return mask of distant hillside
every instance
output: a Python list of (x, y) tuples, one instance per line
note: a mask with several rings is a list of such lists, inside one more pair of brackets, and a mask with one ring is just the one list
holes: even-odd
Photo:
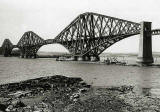
[(70, 53), (62, 52), (50, 52), (40, 51), (36, 54), (39, 55), (61, 55), (68, 54)]
[[(116, 56), (114, 57), (119, 56), (128, 56), (126, 57), (134, 56), (138, 56), (138, 53), (103, 53), (99, 55), (102, 56)], [(153, 52), (153, 56), (156, 57), (154, 56), (159, 57), (160, 56), (160, 52)]]
[[(65, 52), (50, 52), (40, 51), (36, 54), (40, 57), (51, 57), (55, 56), (53, 57), (57, 56), (55, 57), (65, 55), (69, 55), (69, 53)], [(113, 53), (109, 52), (107, 53), (103, 53), (99, 55), (103, 57), (104, 56), (115, 56), (113, 57), (120, 56), (124, 56), (122, 57), (126, 56), (124, 57), (136, 56), (139, 54), (137, 53)], [(17, 56), (21, 53), (20, 52), (19, 50), (13, 50), (12, 53), (12, 55)], [(155, 57), (159, 57), (160, 56), (160, 52), (153, 52), (153, 56)], [(0, 55), (2, 51), (1, 48), (0, 46), (0, 48)]]
[(103, 57), (104, 56), (114, 56), (112, 57), (121, 56), (126, 56), (124, 57), (128, 56), (126, 57), (133, 56), (137, 56), (137, 53), (103, 53), (99, 55)]
[[(139, 54), (137, 53), (115, 53), (107, 52), (109, 53), (103, 53), (99, 55), (101, 56), (136, 56)], [(41, 51), (36, 54), (41, 55), (53, 55), (51, 56), (56, 55), (65, 55), (70, 53), (64, 52), (49, 52)], [(160, 56), (160, 52), (153, 52), (153, 56)]]

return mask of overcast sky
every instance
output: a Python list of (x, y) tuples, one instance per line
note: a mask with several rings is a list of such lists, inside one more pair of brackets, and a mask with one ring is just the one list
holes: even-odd
[[(9, 38), (13, 44), (17, 44), (17, 43), (24, 33), (25, 32), (30, 30), (34, 32), (44, 39), (49, 39), (53, 38), (59, 34), (72, 20), (80, 14), (86, 12), (94, 12), (106, 15), (120, 18), (128, 20), (135, 22), (148, 21), (152, 22), (152, 28), (160, 28), (160, 0), (0, 0), (0, 46), (5, 38)], [(104, 52), (138, 52), (139, 36), (134, 36), (123, 40), (115, 44)], [(58, 45), (46, 45), (41, 48), (40, 51), (66, 51), (62, 46)], [(160, 36), (153, 36), (153, 51), (160, 52)]]

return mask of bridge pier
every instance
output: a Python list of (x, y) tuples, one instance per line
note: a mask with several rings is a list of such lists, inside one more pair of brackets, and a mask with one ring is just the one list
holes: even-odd
[(90, 61), (91, 60), (90, 56), (80, 56), (79, 59), (79, 61)]
[(33, 55), (25, 53), (20, 53), (20, 58), (27, 58), (25, 59), (30, 58), (35, 58), (33, 59), (37, 58), (37, 54), (31, 54)]
[(26, 54), (24, 54), (24, 58), (26, 58), (27, 60), (28, 56), (27, 54)]
[(4, 57), (7, 57), (12, 56), (7, 52), (5, 52), (4, 55)]
[(38, 57), (37, 56), (36, 54), (32, 55), (28, 55), (26, 54), (22, 57), (27, 58), (31, 58), (29, 59), (34, 58), (34, 59)]
[(37, 58), (37, 54), (34, 54), (33, 58), (35, 58), (33, 59)]
[(11, 54), (12, 49), (5, 48), (3, 52), (4, 57), (8, 57), (12, 55)]
[(24, 54), (22, 53), (20, 53), (20, 58), (24, 58)]
[(100, 59), (100, 57), (98, 56), (91, 56), (91, 61), (99, 61)]
[(86, 61), (90, 61), (91, 59), (91, 57), (89, 56), (85, 56), (84, 59)]
[(85, 61), (85, 57), (83, 56), (79, 56), (78, 59), (78, 61)]
[(71, 59), (73, 61), (90, 61), (91, 57), (90, 59), (90, 56), (72, 56)]
[(29, 59), (33, 58), (32, 55), (29, 55), (28, 57)]
[(151, 26), (151, 22), (141, 22), (141, 29), (140, 33), (139, 48), (139, 52), (137, 60), (138, 63), (144, 65), (148, 65), (153, 63), (152, 50), (152, 41)]
[(77, 61), (77, 56), (72, 56), (71, 59), (73, 61)]

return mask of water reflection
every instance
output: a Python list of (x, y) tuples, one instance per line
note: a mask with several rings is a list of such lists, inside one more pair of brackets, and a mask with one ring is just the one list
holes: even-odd
[(152, 86), (152, 80), (153, 82), (152, 77), (152, 68), (146, 67), (139, 67), (139, 73), (138, 71), (140, 78), (140, 84), (142, 87), (143, 88), (151, 88)]
[(140, 76), (139, 80), (140, 79), (138, 87), (139, 87), (139, 91), (138, 92), (143, 95), (146, 96), (153, 96), (160, 97), (160, 88), (157, 87), (157, 84), (155, 87), (156, 81), (157, 80), (154, 80), (155, 75), (154, 77), (153, 72), (153, 68), (145, 67), (140, 67), (138, 72)]

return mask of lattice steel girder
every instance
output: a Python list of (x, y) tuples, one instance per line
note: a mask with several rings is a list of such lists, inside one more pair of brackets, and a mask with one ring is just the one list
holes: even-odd
[(21, 54), (23, 55), (30, 56), (34, 56), (37, 52), (40, 47), (45, 44), (45, 43), (44, 39), (43, 39), (33, 32), (31, 31), (27, 32), (25, 32), (21, 39), (19, 41), (17, 45), (17, 47), (21, 50)]
[(42, 45), (37, 45), (33, 46), (30, 46), (32, 47), (28, 46), (22, 47), (20, 48), (21, 52), (22, 55), (33, 56), (35, 55), (41, 46)]
[(13, 46), (13, 45), (9, 39), (5, 39), (1, 47), (4, 48), (12, 48)]
[(94, 55), (92, 56), (97, 55), (99, 55), (106, 49), (117, 42), (121, 40), (131, 36), (135, 35), (137, 34), (129, 34), (131, 35), (126, 35), (116, 36), (112, 38), (109, 39), (105, 38), (98, 40), (94, 40), (96, 41), (92, 44), (94, 45), (90, 45), (92, 46), (91, 49), (84, 53), (83, 55), (86, 55), (87, 54), (91, 56)]
[(45, 42), (44, 39), (43, 39), (33, 32), (32, 31), (28, 31), (27, 33), (26, 31), (19, 41), (17, 45), (19, 48), (26, 47), (24, 46), (32, 47), (30, 46), (35, 46), (38, 45), (36, 46), (43, 45), (44, 45)]
[[(112, 38), (123, 35), (130, 35), (139, 34), (140, 32), (140, 24), (129, 21), (116, 18), (102, 15), (94, 13), (85, 13), (80, 15), (74, 20), (55, 38), (56, 42), (57, 42), (67, 47), (71, 53), (83, 55), (84, 54), (89, 50), (93, 48), (97, 45), (100, 40), (109, 39), (111, 40)], [(97, 51), (99, 51), (98, 49), (97, 47)]]

